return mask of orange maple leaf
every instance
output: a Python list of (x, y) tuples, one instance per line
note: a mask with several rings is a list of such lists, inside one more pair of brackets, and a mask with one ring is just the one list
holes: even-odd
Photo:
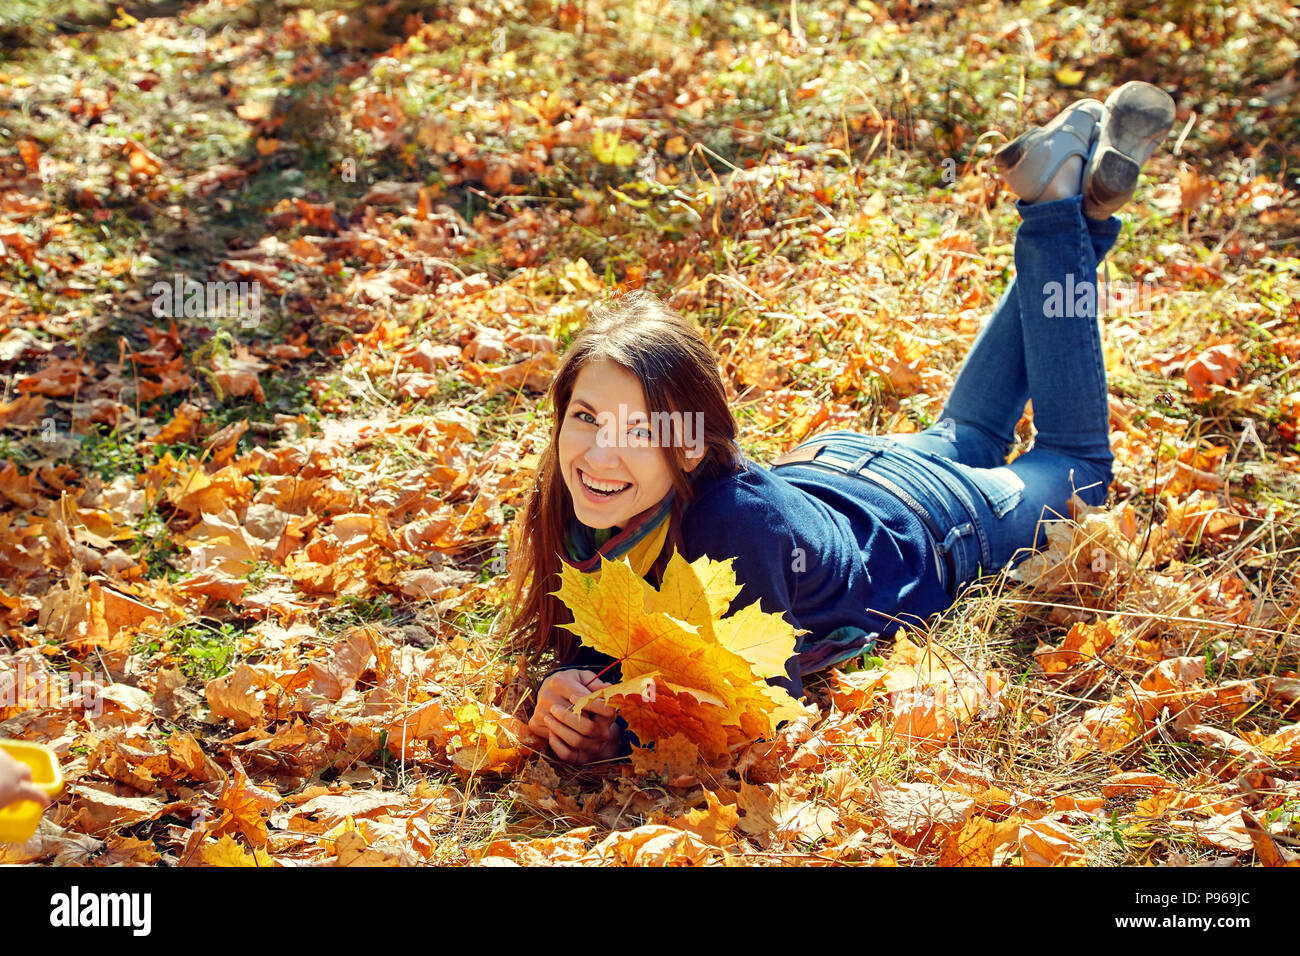
[(1208, 348), (1188, 362), (1184, 370), (1184, 376), (1192, 392), (1193, 398), (1200, 400), (1207, 398), (1211, 395), (1211, 385), (1224, 385), (1230, 380), (1237, 379), (1240, 375), (1242, 362), (1236, 347), (1229, 343)]
[(692, 563), (674, 552), (658, 591), (636, 575), (626, 561), (603, 561), (599, 572), (587, 575), (565, 566), (558, 594), (574, 615), (574, 624), (566, 626), (590, 646), (621, 661), (623, 681), (575, 702), (575, 713), (595, 698), (610, 701), (644, 743), (681, 733), (697, 745), (705, 759), (719, 758), (736, 746), (773, 733), (778, 723), (807, 713), (785, 690), (765, 684), (767, 678), (784, 675), (786, 661), (794, 654), (795, 629), (778, 614), (763, 613), (757, 601), (729, 617), (723, 617), (739, 589), (729, 562), (714, 562), (705, 556)]

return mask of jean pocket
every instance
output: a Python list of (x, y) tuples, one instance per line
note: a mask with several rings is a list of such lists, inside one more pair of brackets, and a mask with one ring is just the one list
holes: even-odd
[(1001, 519), (1018, 505), (1022, 499), (1024, 488), (1024, 482), (1013, 470), (1006, 466), (990, 468), (976, 468), (959, 463), (953, 462), (980, 492), (997, 518)]

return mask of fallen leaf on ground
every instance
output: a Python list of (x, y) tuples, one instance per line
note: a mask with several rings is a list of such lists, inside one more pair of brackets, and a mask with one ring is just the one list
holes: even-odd
[(1086, 852), (1080, 839), (1061, 823), (1048, 819), (1020, 823), (1018, 837), (1023, 864), (1027, 866), (1051, 866), (1082, 865), (1086, 859)]

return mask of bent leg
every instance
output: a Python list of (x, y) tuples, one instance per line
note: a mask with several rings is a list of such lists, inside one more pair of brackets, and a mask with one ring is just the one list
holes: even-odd
[[(1000, 299), (990, 319), (978, 333), (960, 369), (938, 423), (918, 433), (890, 435), (897, 443), (979, 468), (1003, 466), (1015, 440), (1015, 428), (1023, 414), (1030, 391), (1021, 308), (1022, 297), (1018, 286), (1022, 279), (1017, 274)], [(1094, 286), (1097, 266), (1116, 241), (1121, 224), (1117, 216), (1105, 221), (1090, 220), (1080, 214), (1092, 253), (1091, 261), (1084, 258), (1071, 264), (1076, 283), (1079, 277), (1090, 276)], [(1067, 245), (1077, 237), (1078, 223), (1067, 217), (1053, 217), (1043, 226), (1035, 227), (1040, 236), (1054, 223), (1061, 226), (1061, 237)], [(1033, 281), (1049, 281), (1037, 274)], [(1039, 403), (1035, 402), (1036, 423)]]
[(1083, 218), (1079, 196), (1053, 202), (1019, 207), (1024, 220), (1016, 239), (1017, 292), (1024, 338), (1025, 366), (1037, 435), (1032, 449), (1004, 468), (971, 470), (970, 478), (987, 490), (990, 504), (995, 503), (994, 493), (1005, 493), (999, 504), (1005, 506), (1007, 483), (1022, 485), (1020, 499), (1012, 508), (1001, 507), (991, 535), (994, 564), (1014, 563), (1047, 543), (1042, 521), (1069, 518), (1068, 501), (1076, 492), (1087, 505), (1100, 505), (1106, 500), (1112, 475), (1107, 384), (1097, 320), (1097, 248), (1104, 254), (1119, 232), (1118, 219), (1096, 222)]
[(1034, 448), (1054, 451), (1064, 455), (1108, 465), (1113, 460), (1109, 439), (1109, 408), (1106, 376), (1097, 321), (1097, 260), (1092, 239), (1094, 232), (1113, 241), (1121, 226), (1117, 218), (1090, 225), (1082, 213), (1082, 196), (1031, 205), (1017, 204), (1023, 220), (1016, 237), (1015, 255), (1026, 373), (1037, 433)]
[(992, 467), (1003, 464), (1015, 438), (1014, 429), (1024, 412), (1028, 391), (1018, 297), (1013, 279), (996, 306), (990, 319), (978, 333), (961, 367), (937, 424), (916, 435), (918, 440), (901, 442), (975, 467)]

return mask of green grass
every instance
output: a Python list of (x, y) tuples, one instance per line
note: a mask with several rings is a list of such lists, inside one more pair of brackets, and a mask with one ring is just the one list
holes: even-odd
[(353, 627), (376, 622), (392, 622), (395, 617), (395, 611), (391, 599), (385, 596), (369, 599), (352, 596), (342, 596), (320, 617), (319, 626), (322, 635), (337, 635)]
[(149, 636), (137, 642), (134, 652), (150, 656), (165, 654), (176, 661), (187, 678), (199, 685), (226, 674), (232, 669), (237, 657), (235, 642), (241, 632), (232, 622), (210, 625), (200, 621), (167, 628), (163, 633)]
[[(888, 321), (871, 319), (877, 303), (898, 317), (959, 308), (963, 288), (937, 289), (938, 254), (919, 252), (949, 226), (968, 231), (988, 261), (989, 298), (1010, 278), (1014, 208), (955, 201), (945, 162), (993, 182), (989, 160), (998, 143), (1078, 96), (1102, 93), (1140, 59), (1201, 112), (1177, 159), (1161, 153), (1138, 195), (1144, 203), (1181, 161), (1222, 182), (1223, 199), (1189, 219), (1155, 208), (1128, 223), (1109, 259), (1124, 277), (1206, 262), (1222, 241), (1274, 243), (1262, 259), (1222, 247), (1235, 294), (1259, 309), (1243, 318), (1221, 284), (1168, 278), (1178, 295), (1143, 333), (1138, 359), (1218, 333), (1241, 334), (1247, 380), (1268, 384), (1252, 406), (1227, 393), (1195, 403), (1173, 382), (1139, 366), (1111, 380), (1114, 395), (1230, 440), (1243, 413), (1256, 419), (1270, 457), (1284, 455), (1276, 397), (1296, 389), (1297, 375), (1266, 344), (1289, 328), (1299, 266), (1277, 232), (1233, 206), (1241, 155), (1255, 150), (1261, 175), (1279, 178), (1296, 119), (1258, 94), (1293, 68), (1295, 45), (1275, 3), (1205, 7), (1156, 23), (1159, 12), (1118, 0), (1068, 9), (1037, 0), (1016, 6), (935, 4), (879, 13), (857, 4), (797, 5), (807, 47), (791, 38), (791, 3), (667, 1), (572, 5), (591, 18), (582, 34), (560, 4), (471, 5), (478, 22), (461, 22), (459, 4), (402, 2), (376, 24), (366, 2), (123, 3), (132, 16), (178, 17), (146, 41), (113, 25), (116, 3), (11, 0), (0, 14), (5, 71), (49, 84), (0, 131), (0, 153), (29, 137), (62, 166), (43, 194), (62, 218), (45, 251), (74, 264), (70, 277), (9, 257), (0, 266), (17, 308), (43, 314), (33, 333), (104, 368), (116, 364), (121, 341), (145, 349), (138, 295), (174, 271), (206, 278), (226, 259), (267, 239), (288, 243), (316, 229), (266, 222), (281, 198), (333, 203), (346, 230), (371, 183), (384, 178), (433, 186), (434, 197), (486, 232), (527, 211), (542, 223), (518, 242), (532, 262), (528, 311), (512, 310), (511, 324), (550, 332), (552, 304), (562, 346), (570, 341), (586, 290), (559, 302), (565, 266), (584, 256), (605, 290), (644, 268), (648, 287), (667, 295), (683, 267), (749, 283), (757, 298), (715, 279), (684, 309), (720, 347), (745, 350), (760, 336), (773, 351), (794, 343), (832, 364), (795, 363), (785, 384), (826, 400), (835, 365), (860, 348), (891, 345)], [(194, 354), (224, 328), (218, 320), (177, 320), (194, 386), (139, 409), (162, 426), (186, 399), (205, 405), (204, 432), (244, 419), (267, 426), (277, 414), (357, 418), (467, 408), (481, 419), (470, 454), (476, 461), (497, 438), (530, 439), (546, 406), (536, 393), (493, 393), (447, 372), (427, 399), (359, 397), (348, 385), (357, 375), (333, 348), (386, 317), (438, 341), (452, 338), (466, 319), (431, 289), (383, 308), (348, 297), (348, 285), (365, 273), (403, 266), (422, 227), (408, 209), (384, 208), (376, 231), (391, 242), (375, 256), (347, 251), (325, 268), (296, 264), (284, 269), (285, 305), (269, 295), (257, 329), (224, 326), (229, 346), (266, 346), (303, 331), (317, 354), (262, 377), (267, 403), (218, 395), (194, 368)], [(1181, 744), (1144, 744), (1070, 764), (1051, 748), (1056, 732), (1123, 685), (1110, 677), (1076, 694), (1042, 678), (1031, 656), (1038, 639), (1060, 640), (1062, 624), (1007, 600), (1023, 591), (979, 591), (931, 626), (936, 639), (1007, 674), (1006, 712), (965, 739), (1006, 788), (1090, 787), (1116, 767), (1155, 769), (1178, 781), (1215, 753)], [(383, 748), (371, 761), (391, 788), (422, 772), (470, 793), (441, 833), (440, 861), (499, 835), (547, 834), (547, 818), (492, 781), (467, 784), (434, 767), (400, 769)], [(1300, 487), (1283, 464), (1250, 461), (1253, 500), (1285, 509), (1254, 543), (1265, 559), (1242, 574), (1281, 601), (1300, 539), (1293, 509)], [(176, 625), (144, 641), (141, 653), (174, 657), (196, 684), (230, 671), (245, 616), (221, 603), (206, 618)], [(198, 461), (205, 439), (157, 447), (133, 427), (93, 427), (57, 458), (104, 482), (145, 471), (165, 454)], [(1094, 863), (1163, 862), (1156, 843), (1209, 858), (1190, 835), (1116, 811), (1087, 831)], [(942, 395), (894, 395), (880, 376), (865, 375), (858, 391), (833, 398), (868, 430), (901, 411), (920, 429), (933, 423)], [(122, 545), (146, 563), (146, 581), (176, 580), (180, 517), (161, 499)], [(361, 623), (396, 629), (418, 611), (383, 594), (332, 599), (313, 621), (325, 642)], [(433, 120), (472, 144), (471, 158), (511, 158), (523, 196), (488, 195), (448, 152), (421, 140)], [(385, 435), (349, 458), (345, 478), (425, 468), (431, 455), (409, 438)], [(1209, 623), (1185, 652), (1205, 656), (1216, 681), (1298, 667), (1294, 641), (1222, 667)], [(440, 251), (458, 269), (502, 283), (521, 278), (505, 238)], [(898, 748), (861, 746), (843, 757), (860, 779), (910, 780), (924, 764)], [(400, 107), (405, 143), (381, 149), (364, 128), (360, 93), (390, 92)], [(802, 406), (776, 421), (753, 401), (737, 408), (746, 453), (764, 458)], [(494, 650), (500, 607), (457, 610), (436, 631)], [(593, 154), (587, 123), (616, 125), (636, 154), (630, 166), (605, 165)], [(28, 471), (51, 454), (34, 432), (0, 433), (0, 456)], [(74, 80), (95, 91), (115, 87), (113, 107), (97, 124), (69, 118)], [(129, 136), (156, 153), (166, 166), (155, 179), (132, 180), (119, 145)], [(203, 196), (183, 185), (223, 162), (245, 167), (245, 181)], [(413, 11), (433, 25), (426, 45), (381, 62)], [(484, 583), (494, 576), (492, 545), (478, 540), (450, 558)], [(233, 112), (244, 101), (274, 101), (284, 123), (262, 132)], [(554, 91), (565, 104), (563, 136), (537, 122), (529, 104)], [(927, 363), (954, 372), (965, 340), (943, 329)], [(205, 29), (209, 53), (181, 53), (155, 37)], [(863, 323), (811, 319), (848, 299), (863, 305)], [(1009, 12), (1025, 19), (1039, 53), (1025, 57), (1020, 35), (1005, 33)], [(1181, 556), (1211, 569), (1226, 549), (1202, 541)], [(273, 428), (250, 428), (236, 453), (282, 441)], [(594, 775), (564, 782), (581, 800), (595, 799), (605, 783)], [(246, 577), (255, 589), (280, 580), (277, 566), (261, 561)], [(323, 62), (324, 76), (300, 83), (290, 74), (296, 60)], [(540, 170), (525, 167), (537, 140), (555, 135)], [(103, 208), (73, 208), (73, 187), (93, 190)], [(877, 192), (888, 205), (865, 224), (854, 217)], [(1139, 493), (1131, 500), (1143, 525), (1161, 507)], [(1259, 707), (1245, 724), (1269, 730), (1281, 718)], [(1064, 65), (1085, 71), (1079, 86), (1062, 86), (1055, 74)], [(698, 148), (689, 161), (666, 148), (677, 135)], [(259, 158), (259, 131), (280, 139), (280, 149)], [(1119, 599), (1114, 589), (1078, 595), (1106, 606)], [(49, 216), (16, 227), (37, 240)], [(355, 183), (337, 173), (346, 160), (357, 164)], [(148, 69), (160, 76), (150, 91), (136, 81)], [(343, 29), (329, 14), (344, 8), (354, 19)], [(1295, 820), (1294, 800), (1269, 813)], [(260, 47), (254, 27), (277, 43)]]

